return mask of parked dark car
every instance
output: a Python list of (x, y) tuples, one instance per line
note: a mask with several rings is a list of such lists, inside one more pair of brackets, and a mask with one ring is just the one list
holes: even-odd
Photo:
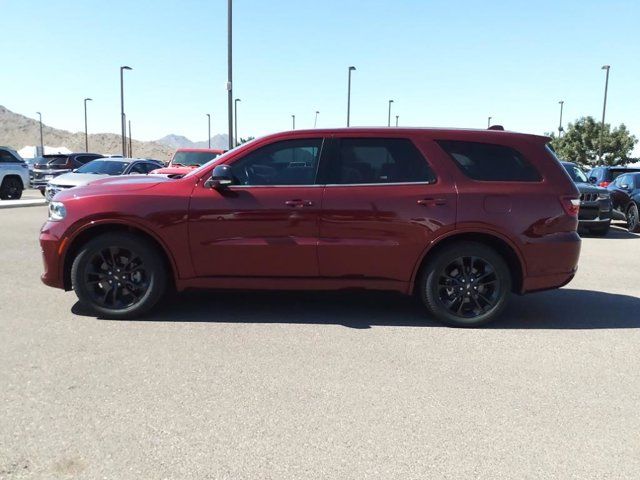
[(605, 236), (610, 230), (612, 207), (609, 191), (605, 188), (598, 187), (590, 183), (585, 173), (581, 170), (579, 166), (570, 162), (561, 162), (567, 172), (576, 185), (580, 193), (579, 227), (594, 235), (601, 236)]
[(67, 173), (89, 162), (98, 158), (103, 158), (103, 155), (91, 153), (72, 153), (68, 154), (54, 154), (44, 155), (37, 160), (33, 167), (31, 174), (31, 188), (37, 188), (44, 196), (47, 183), (52, 179), (62, 174)]
[(156, 306), (170, 286), (179, 291), (192, 288), (333, 290), (348, 289), (390, 290), (419, 296), (431, 317), (454, 326), (478, 326), (495, 318), (505, 307), (510, 292), (524, 293), (560, 287), (575, 276), (581, 243), (577, 231), (580, 193), (547, 145), (550, 138), (495, 130), (351, 128), (301, 130), (271, 135), (247, 143), (178, 178), (150, 175), (108, 178), (62, 192), (49, 204), (49, 221), (41, 228), (40, 239), (46, 269), (41, 279), (49, 286), (75, 291), (80, 301), (98, 315), (111, 318), (137, 318)]
[(601, 166), (599, 167), (595, 167), (589, 171), (587, 175), (589, 182), (595, 184), (600, 187), (606, 188), (611, 183), (621, 174), (635, 172), (640, 172), (640, 168), (633, 168), (613, 166)]
[(632, 173), (625, 173), (619, 176), (609, 185), (608, 189), (611, 195), (614, 212), (616, 212), (626, 220), (627, 224), (628, 230), (635, 233), (640, 233), (640, 219), (639, 215), (640, 205), (640, 172), (634, 172)]

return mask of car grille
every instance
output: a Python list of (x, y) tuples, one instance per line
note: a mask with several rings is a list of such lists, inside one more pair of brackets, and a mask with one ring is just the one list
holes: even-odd
[(580, 201), (583, 202), (594, 202), (598, 200), (598, 193), (583, 193), (581, 194), (580, 195)]
[(50, 202), (56, 194), (63, 190), (73, 187), (67, 186), (58, 186), (60, 185), (54, 186), (48, 185), (45, 190), (45, 196), (46, 200)]

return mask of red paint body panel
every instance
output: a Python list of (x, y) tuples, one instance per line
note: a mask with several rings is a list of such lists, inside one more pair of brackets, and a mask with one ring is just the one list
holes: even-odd
[[(499, 131), (434, 129), (350, 129), (284, 132), (252, 141), (177, 179), (150, 176), (103, 180), (59, 193), (54, 200), (64, 202), (68, 214), (63, 221), (45, 223), (40, 236), (45, 267), (42, 279), (48, 285), (65, 289), (65, 270), (70, 264), (70, 254), (85, 231), (105, 225), (126, 226), (154, 238), (167, 255), (178, 289), (195, 288), (325, 289), (360, 288), (395, 290), (410, 294), (420, 265), (434, 247), (461, 234), (478, 233), (492, 236), (510, 247), (522, 267), (522, 292), (558, 287), (569, 281), (575, 273), (580, 249), (576, 218), (565, 213), (559, 198), (563, 196), (578, 198), (578, 192), (562, 167), (544, 148), (547, 138)], [(265, 187), (233, 186), (222, 192), (203, 186), (216, 164), (230, 164), (257, 148), (282, 140), (313, 137), (397, 137), (410, 139), (427, 159), (437, 177), (436, 183), (356, 185), (270, 186)], [(481, 182), (468, 179), (440, 147), (435, 140), (462, 140), (501, 144), (516, 148), (537, 167), (544, 179), (540, 182)]]

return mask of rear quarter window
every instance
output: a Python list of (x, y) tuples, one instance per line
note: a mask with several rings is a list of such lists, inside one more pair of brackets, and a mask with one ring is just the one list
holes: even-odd
[(481, 181), (493, 181), (538, 182), (543, 179), (534, 166), (516, 150), (508, 146), (475, 142), (439, 140), (438, 144), (452, 159), (462, 172), (471, 179)]

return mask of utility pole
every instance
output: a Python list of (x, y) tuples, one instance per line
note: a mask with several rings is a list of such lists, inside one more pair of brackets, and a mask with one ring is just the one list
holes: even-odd
[(92, 101), (92, 99), (90, 98), (85, 98), (84, 101), (84, 114), (85, 134), (85, 151), (88, 152), (88, 137), (87, 118), (87, 101)]
[(40, 148), (41, 150), (40, 155), (44, 155), (43, 133), (42, 115), (41, 112), (36, 112), (39, 116), (39, 120), (40, 140)]
[(126, 141), (126, 119), (124, 109), (124, 91), (123, 70), (132, 70), (132, 68), (128, 66), (120, 66), (120, 76), (121, 98), (121, 125), (122, 147), (122, 151), (123, 157), (126, 157), (126, 152), (127, 148)]
[(391, 123), (391, 107), (393, 102), (394, 104), (394, 100), (390, 99), (388, 102), (388, 125), (386, 126), (390, 127)]
[(560, 102), (559, 100), (560, 108), (560, 116), (558, 132), (559, 132), (558, 137), (559, 138), (561, 137), (563, 130), (562, 124), (563, 114), (563, 106), (564, 102), (562, 99)]
[(348, 69), (348, 89), (347, 110), (347, 127), (351, 126), (350, 125), (350, 115), (351, 93), (351, 77), (352, 71), (353, 71), (357, 70), (355, 66), (350, 66)]
[(314, 124), (314, 128), (318, 127), (317, 126), (317, 124), (318, 116), (320, 112), (318, 111), (316, 111), (315, 114)]
[[(228, 0), (228, 79), (227, 83), (228, 99), (228, 130), (229, 142), (228, 140), (229, 149), (232, 149), (234, 144), (233, 136), (234, 132), (233, 127), (233, 100), (232, 77), (232, 0)], [(236, 128), (236, 135), (237, 133), (237, 126)]]
[(487, 127), (488, 129), (491, 125), (492, 116), (491, 118), (491, 116), (488, 117)]
[(129, 140), (129, 158), (133, 158), (132, 148), (132, 144), (131, 125), (131, 120), (128, 120)]
[(293, 114), (291, 115), (292, 119), (292, 129), (295, 130), (295, 114)]
[(602, 120), (600, 135), (599, 142), (599, 161), (602, 162), (603, 144), (603, 136), (605, 125), (605, 119), (607, 99), (609, 77), (610, 65), (603, 65), (602, 69), (606, 70), (606, 74), (605, 87), (603, 107)]
[(239, 144), (238, 131), (238, 121), (237, 106), (238, 102), (241, 102), (241, 99), (237, 98), (235, 100), (235, 116), (234, 114), (235, 120), (235, 137), (234, 146), (238, 146)]
[(206, 115), (208, 119), (208, 148), (211, 149), (211, 117), (209, 113), (206, 114)]
[(398, 127), (398, 125), (399, 115), (396, 115), (396, 121), (395, 126)]

